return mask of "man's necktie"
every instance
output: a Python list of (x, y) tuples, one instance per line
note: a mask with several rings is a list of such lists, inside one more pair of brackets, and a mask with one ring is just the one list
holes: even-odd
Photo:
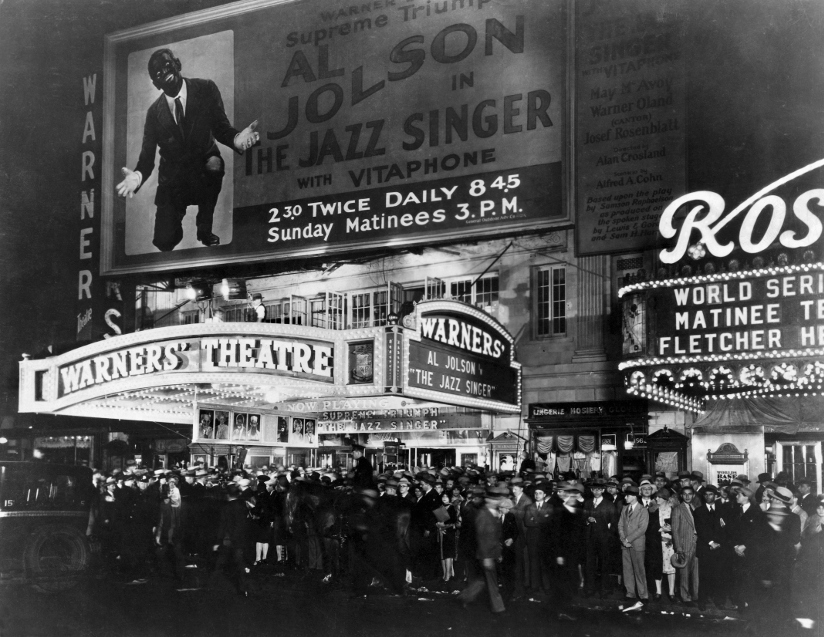
[(175, 99), (175, 116), (177, 124), (182, 136), (184, 136), (184, 112), (183, 108), (182, 103), (179, 97)]

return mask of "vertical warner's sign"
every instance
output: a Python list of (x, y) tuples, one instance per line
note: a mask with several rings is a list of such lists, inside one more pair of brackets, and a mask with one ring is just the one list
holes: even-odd
[(665, 3), (649, 0), (583, 0), (576, 3), (576, 127), (577, 249), (579, 255), (635, 251), (654, 246), (660, 215), (668, 203), (685, 192), (685, 81), (681, 18), (675, 12), (667, 13)]
[(76, 316), (76, 341), (92, 341), (111, 337), (122, 333), (124, 302), (119, 282), (101, 280), (99, 274), (100, 268), (99, 231), (100, 225), (99, 204), (100, 200), (99, 193), (100, 171), (98, 159), (100, 155), (100, 145), (97, 132), (98, 115), (95, 110), (95, 102), (98, 92), (98, 73), (82, 76), (83, 120), (80, 160), (81, 165), (79, 207), (78, 268)]

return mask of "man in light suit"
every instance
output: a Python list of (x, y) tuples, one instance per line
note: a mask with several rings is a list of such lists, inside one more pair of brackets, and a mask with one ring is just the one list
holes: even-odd
[(182, 64), (170, 49), (160, 49), (152, 54), (148, 63), (148, 72), (155, 87), (163, 92), (149, 108), (145, 121), (141, 151), (135, 171), (122, 167), (123, 180), (116, 187), (120, 197), (133, 197), (154, 169), (156, 149), (161, 150), (155, 201), (156, 209), (153, 243), (160, 251), (171, 251), (183, 238), (182, 222), (188, 205), (197, 205), (197, 239), (206, 246), (217, 246), (221, 239), (212, 233), (213, 213), (221, 190), (225, 164), (220, 154), (216, 141), (240, 153), (252, 147), (259, 139), (255, 122), (241, 132), (233, 128), (227, 118), (219, 90), (212, 80), (185, 78), (181, 76)]
[(684, 565), (679, 571), (681, 601), (689, 605), (695, 605), (698, 599), (699, 583), (698, 559), (697, 554), (697, 533), (692, 504), (694, 497), (694, 490), (692, 486), (682, 487), (681, 496), (682, 502), (672, 509), (671, 520), (673, 547), (680, 560)]
[(630, 484), (623, 493), (626, 503), (621, 512), (618, 529), (622, 550), (623, 574), (626, 591), (626, 600), (636, 600), (636, 604), (623, 610), (634, 610), (640, 608), (648, 599), (648, 594), (644, 561), (646, 545), (645, 533), (649, 522), (649, 512), (637, 502), (639, 490), (637, 486)]

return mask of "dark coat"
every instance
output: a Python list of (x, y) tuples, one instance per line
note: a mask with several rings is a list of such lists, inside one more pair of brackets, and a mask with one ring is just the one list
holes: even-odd
[(249, 510), (244, 500), (240, 499), (231, 500), (225, 504), (221, 511), (220, 523), (217, 536), (218, 542), (224, 542), (228, 540), (233, 548), (244, 548), (248, 541), (251, 520)]
[[(697, 536), (697, 553), (699, 560), (716, 555), (716, 551), (725, 551), (729, 548), (729, 540), (727, 532), (728, 522), (725, 518), (727, 514), (715, 507), (711, 514), (706, 504), (694, 510), (694, 514)], [(715, 542), (721, 545), (720, 549), (711, 550), (709, 542)]]
[(560, 557), (564, 559), (565, 565), (573, 565), (583, 558), (585, 542), (585, 520), (582, 508), (576, 508), (571, 512), (566, 506), (562, 506), (553, 512), (551, 524), (550, 558), (553, 563)]
[[(612, 500), (605, 494), (596, 508), (593, 499), (586, 500), (584, 504), (585, 537), (588, 541), (599, 542), (607, 542), (611, 536), (617, 536), (617, 526), (619, 515), (619, 511)], [(585, 523), (591, 517), (595, 519), (596, 523)]]
[(499, 559), (502, 555), (502, 544), (503, 530), (500, 517), (490, 511), (488, 507), (482, 506), (478, 511), (474, 519), (474, 523), (476, 535), (476, 558), (480, 560), (487, 559)]
[(211, 156), (220, 156), (216, 140), (234, 150), (234, 138), (240, 132), (232, 127), (226, 115), (220, 91), (212, 80), (184, 78), (187, 88), (187, 100), (183, 137), (167, 104), (165, 93), (161, 94), (148, 110), (144, 126), (142, 146), (136, 170), (142, 173), (144, 185), (154, 168), (156, 149), (160, 150), (160, 162), (158, 172), (158, 185), (155, 200), (156, 205), (172, 203), (192, 195), (190, 189), (198, 184), (206, 160)]
[(733, 518), (728, 526), (729, 539), (732, 546), (746, 546), (744, 558), (736, 557), (735, 564), (740, 559), (744, 560), (744, 564), (751, 568), (757, 566), (758, 562), (766, 547), (767, 535), (767, 524), (762, 510), (755, 504), (751, 503), (747, 511), (743, 513), (741, 505), (736, 505), (733, 510)]

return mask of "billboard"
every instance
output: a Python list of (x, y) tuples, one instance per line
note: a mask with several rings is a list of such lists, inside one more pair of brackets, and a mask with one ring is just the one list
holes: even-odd
[(683, 43), (684, 15), (656, 0), (634, 0), (618, 2), (583, 0), (576, 3), (576, 140), (576, 197), (577, 203), (576, 254), (585, 255), (639, 251), (656, 245), (658, 219), (666, 205), (686, 191), (686, 82)]
[[(379, 246), (404, 246), (535, 229), (568, 220), (563, 198), (566, 84), (567, 11), (564, 0), (542, 2), (475, 0), (416, 3), (387, 0), (354, 6), (344, 1), (240, 2), (109, 35), (105, 42), (105, 83), (103, 181), (103, 264), (106, 273), (163, 270), (203, 265), (344, 253)], [(181, 116), (163, 79), (177, 74), (187, 88)], [(117, 186), (139, 168), (139, 188), (121, 199)], [(151, 55), (167, 47), (178, 67), (155, 63), (150, 77)], [(240, 143), (254, 121), (259, 139), (251, 149)]]

